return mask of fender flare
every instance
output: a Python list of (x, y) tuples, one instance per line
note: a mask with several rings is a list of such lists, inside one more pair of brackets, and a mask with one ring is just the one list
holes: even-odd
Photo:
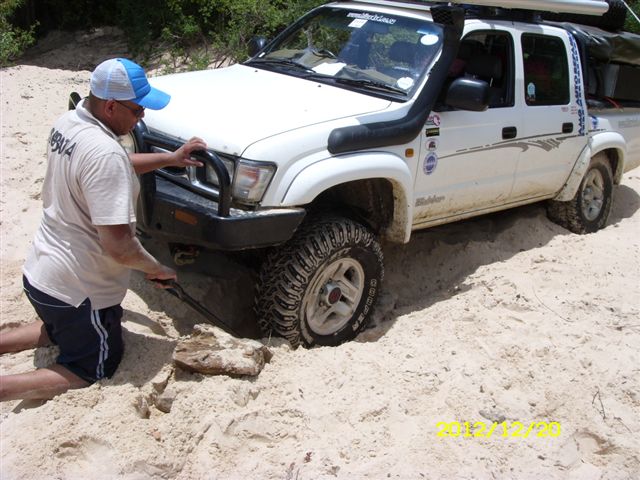
[(392, 182), (394, 197), (394, 217), (385, 235), (390, 240), (404, 243), (409, 240), (411, 232), (411, 220), (413, 216), (413, 177), (406, 162), (396, 155), (380, 152), (363, 152), (330, 157), (307, 166), (297, 174), (283, 195), (281, 205), (305, 205), (311, 203), (318, 195), (331, 188), (338, 185), (360, 180), (381, 178)]
[(557, 201), (570, 201), (575, 195), (590, 164), (592, 158), (599, 153), (608, 150), (616, 150), (618, 155), (618, 165), (614, 172), (614, 183), (618, 184), (620, 182), (624, 166), (626, 151), (626, 143), (624, 137), (620, 134), (616, 132), (603, 132), (593, 136), (578, 158), (566, 182), (554, 199)]

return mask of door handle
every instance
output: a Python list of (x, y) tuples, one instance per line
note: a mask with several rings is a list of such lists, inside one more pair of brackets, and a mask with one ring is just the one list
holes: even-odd
[(562, 128), (562, 133), (571, 133), (573, 132), (574, 126), (572, 122), (566, 122), (568, 123), (563, 123)]
[(507, 139), (511, 139), (516, 138), (517, 134), (517, 128), (515, 127), (504, 127), (502, 130), (502, 138), (506, 140)]

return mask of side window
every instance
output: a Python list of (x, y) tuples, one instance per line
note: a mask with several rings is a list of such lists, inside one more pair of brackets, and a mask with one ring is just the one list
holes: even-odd
[(566, 49), (563, 41), (558, 37), (536, 34), (522, 34), (522, 41), (525, 97), (527, 105), (567, 105), (570, 101), (570, 91), (568, 63)]
[(462, 76), (470, 77), (486, 81), (489, 85), (489, 108), (500, 108), (514, 106), (514, 52), (512, 36), (508, 32), (492, 30), (490, 31), (474, 31), (464, 37), (461, 42), (457, 57), (450, 70), (449, 76), (456, 78)]

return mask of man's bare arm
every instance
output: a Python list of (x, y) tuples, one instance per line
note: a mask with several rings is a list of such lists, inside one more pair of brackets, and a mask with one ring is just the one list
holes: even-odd
[(129, 155), (135, 171), (138, 174), (144, 174), (159, 168), (163, 168), (169, 166), (179, 167), (194, 166), (202, 166), (201, 162), (191, 159), (191, 152), (206, 149), (206, 144), (201, 138), (193, 137), (175, 152), (149, 153), (134, 153)]
[(133, 232), (130, 225), (126, 224), (120, 225), (111, 225), (97, 226), (100, 243), (103, 248), (115, 261), (132, 269), (138, 270), (146, 273), (148, 279), (176, 279), (176, 272), (172, 269), (158, 262), (152, 255), (147, 252)]

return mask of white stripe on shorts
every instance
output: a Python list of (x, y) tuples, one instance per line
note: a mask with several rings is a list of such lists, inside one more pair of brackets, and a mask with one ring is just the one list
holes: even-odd
[(101, 324), (98, 310), (92, 310), (91, 315), (91, 322), (98, 335), (100, 339), (100, 347), (98, 360), (98, 364), (96, 368), (96, 379), (100, 379), (104, 377), (104, 363), (108, 356), (108, 344), (107, 342), (108, 334), (105, 328)]

